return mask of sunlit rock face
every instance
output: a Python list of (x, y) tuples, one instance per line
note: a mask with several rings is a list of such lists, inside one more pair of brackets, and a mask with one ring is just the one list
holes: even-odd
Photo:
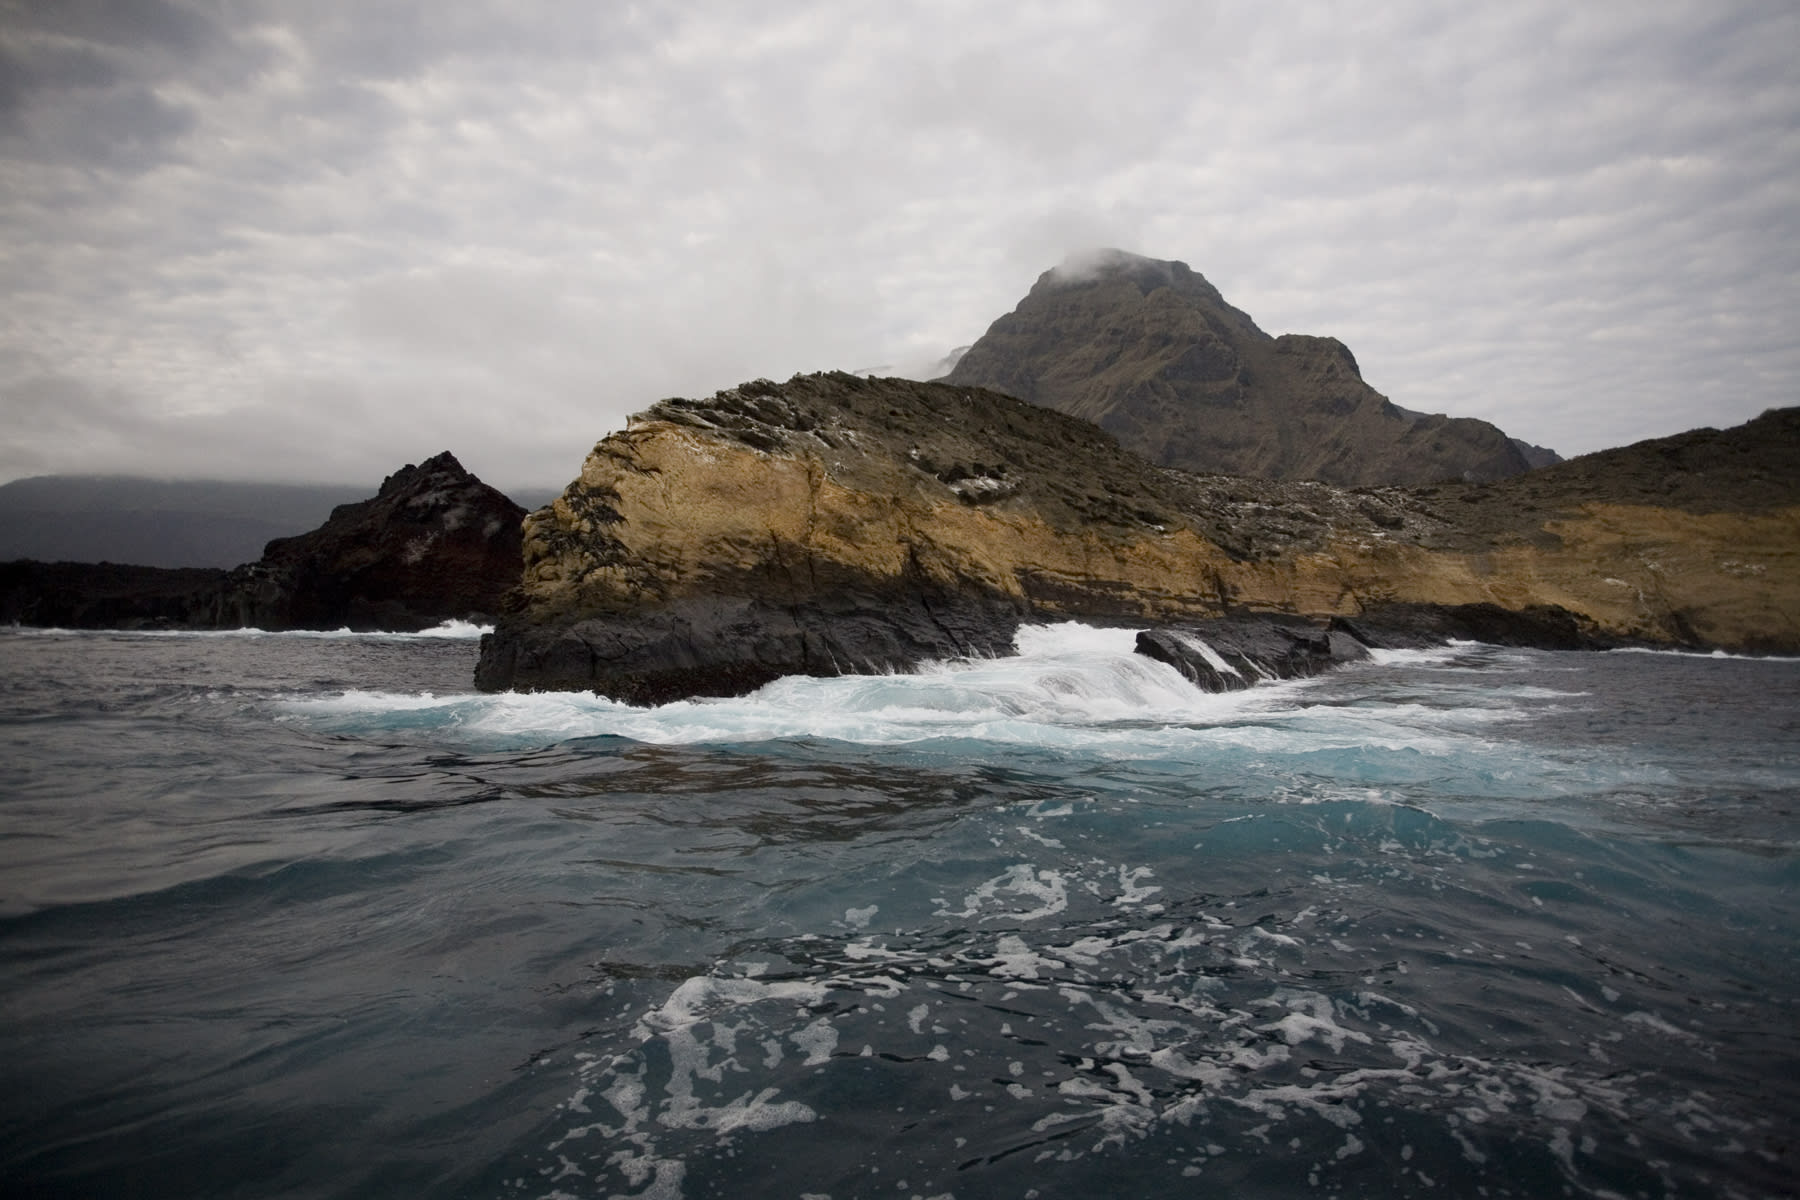
[(1395, 406), (1364, 382), (1350, 349), (1332, 337), (1267, 334), (1189, 266), (1111, 250), (1090, 253), (1042, 275), (1014, 311), (1001, 317), (956, 363), (946, 382), (992, 388), (1095, 422), (1151, 462), (1183, 469), (1290, 480), (1313, 479), (1348, 486), (1421, 484), (1441, 480), (1490, 481), (1522, 473), (1538, 462), (1556, 461), (1554, 453), (1516, 442), (1487, 421), (1415, 413)]
[(1748, 649), (1800, 649), (1800, 501), (1794, 480), (1800, 420), (1788, 409), (1726, 434), (1706, 431), (1601, 454), (1497, 483), (1358, 489), (1179, 472), (1146, 463), (1090, 423), (984, 389), (833, 373), (746, 384), (703, 400), (664, 400), (598, 444), (561, 498), (526, 518), (521, 582), (480, 658), (480, 687), (592, 689), (633, 703), (745, 692), (782, 675), (883, 671), (937, 658), (1006, 652), (1021, 621), (1072, 618), (1160, 627), (1253, 612), (1349, 621), (1372, 644), (1402, 644), (1412, 628), (1458, 637), (1484, 628), (1500, 640), (1598, 646), (1622, 641)]

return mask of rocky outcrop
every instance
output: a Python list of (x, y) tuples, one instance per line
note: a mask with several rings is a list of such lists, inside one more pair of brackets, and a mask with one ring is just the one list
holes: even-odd
[(1341, 665), (1368, 658), (1368, 646), (1347, 631), (1319, 626), (1293, 617), (1273, 616), (1253, 617), (1239, 616), (1146, 630), (1137, 634), (1135, 652), (1172, 665), (1200, 689), (1215, 693), (1247, 689), (1262, 681), (1311, 677)]
[(1422, 649), (1460, 640), (1499, 645), (1565, 650), (1610, 649), (1635, 641), (1600, 633), (1574, 613), (1554, 606), (1532, 606), (1516, 612), (1491, 603), (1448, 605), (1402, 603), (1378, 606), (1354, 617), (1334, 616), (1325, 624), (1286, 614), (1243, 615), (1148, 629), (1137, 634), (1135, 652), (1172, 665), (1200, 689), (1215, 693), (1247, 689), (1260, 682), (1312, 677), (1348, 663), (1367, 659), (1371, 649)]
[(215, 626), (293, 629), (418, 630), (449, 620), (496, 614), (502, 597), (518, 580), (524, 510), (465, 470), (448, 450), (416, 466), (409, 464), (386, 479), (372, 499), (337, 507), (325, 523), (310, 533), (269, 542), (260, 561), (233, 570), (210, 623)]
[(522, 582), (484, 646), (476, 681), (481, 688), (586, 688), (636, 702), (742, 692), (781, 675), (883, 670), (937, 657), (1004, 652), (1021, 621), (1076, 618), (1174, 628), (1236, 614), (1286, 614), (1382, 646), (1429, 619), (1477, 630), (1484, 615), (1536, 645), (1633, 643), (1800, 650), (1800, 410), (1783, 410), (1742, 429), (1645, 444), (1488, 485), (1345, 489), (1314, 483), (1193, 475), (1147, 464), (1089, 423), (983, 389), (831, 374), (750, 383), (703, 400), (665, 400), (598, 444), (562, 497), (526, 518)]
[(1290, 480), (1313, 479), (1346, 486), (1415, 485), (1446, 479), (1489, 481), (1518, 474), (1555, 454), (1517, 442), (1486, 421), (1409, 412), (1394, 405), (1364, 382), (1351, 351), (1334, 338), (1297, 335), (1269, 336), (1185, 263), (1153, 260), (1114, 250), (1088, 255), (1042, 275), (1013, 312), (998, 319), (944, 377), (950, 384), (988, 387), (1092, 421), (1153, 462), (1186, 470)]
[(323, 525), (309, 533), (269, 541), (260, 560), (226, 572), (91, 564), (15, 562), (0, 568), (0, 619), (19, 623), (84, 628), (189, 628), (334, 629), (416, 631), (453, 619), (491, 620), (519, 576), (524, 510), (468, 472), (447, 452), (389, 476), (373, 498), (336, 507)]

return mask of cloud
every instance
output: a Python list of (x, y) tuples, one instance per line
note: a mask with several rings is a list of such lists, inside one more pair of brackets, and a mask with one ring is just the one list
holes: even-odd
[(1800, 363), (1790, 332), (1800, 311), (1800, 86), (1787, 63), (1800, 15), (1777, 3), (1501, 7), (1147, 4), (1123, 10), (1067, 0), (1011, 14), (925, 0), (875, 10), (793, 0), (775, 5), (349, 4), (82, 3), (0, 7), (0, 401), (16, 419), (0, 447), (0, 472), (127, 469), (370, 480), (443, 447), (505, 485), (563, 483), (593, 441), (654, 399), (804, 370), (931, 362), (977, 336), (1068, 253), (1102, 245), (1189, 262), (1268, 330), (1335, 334), (1352, 346), (1371, 381), (1407, 407), (1486, 417), (1527, 439), (1579, 451), (1705, 423), (1732, 423), (1794, 398)]

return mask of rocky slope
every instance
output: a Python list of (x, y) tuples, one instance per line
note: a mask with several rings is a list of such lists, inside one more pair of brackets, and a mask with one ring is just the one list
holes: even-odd
[(1334, 338), (1297, 335), (1270, 336), (1185, 264), (1108, 251), (1043, 274), (1013, 312), (998, 319), (944, 378), (949, 384), (988, 387), (1092, 421), (1116, 436), (1121, 444), (1158, 464), (1193, 471), (1293, 480), (1312, 479), (1348, 486), (1421, 484), (1446, 479), (1485, 481), (1516, 475), (1531, 467), (1527, 448), (1485, 421), (1414, 413), (1395, 406), (1364, 382), (1350, 350)]
[(416, 466), (410, 464), (385, 479), (375, 498), (336, 508), (325, 524), (310, 533), (269, 542), (260, 561), (232, 571), (213, 624), (226, 627), (400, 630), (425, 629), (446, 619), (493, 613), (518, 576), (523, 509), (466, 471), (447, 450)]
[(1554, 645), (1647, 644), (1800, 650), (1800, 415), (1785, 409), (1742, 429), (1649, 443), (1491, 485), (1344, 489), (1320, 483), (1193, 475), (1145, 463), (1091, 424), (984, 389), (832, 374), (742, 385), (705, 400), (666, 400), (598, 444), (564, 495), (526, 520), (522, 582), (481, 654), (478, 686), (591, 689), (638, 703), (746, 691), (783, 674), (882, 670), (941, 656), (1005, 652), (1020, 621), (1069, 617), (1176, 627), (1249, 611), (1329, 621), (1377, 646), (1445, 633)]
[(489, 619), (519, 578), (523, 509), (466, 471), (448, 451), (389, 476), (373, 498), (336, 507), (324, 524), (309, 533), (269, 541), (260, 560), (225, 572), (92, 564), (16, 562), (0, 565), (0, 621), (80, 628), (208, 628), (419, 630), (453, 619)]

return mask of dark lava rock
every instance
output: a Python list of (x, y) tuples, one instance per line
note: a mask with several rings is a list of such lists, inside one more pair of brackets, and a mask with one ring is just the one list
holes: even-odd
[(210, 624), (277, 629), (419, 630), (453, 619), (488, 619), (499, 612), (502, 597), (519, 579), (524, 510), (499, 491), (481, 482), (446, 451), (416, 466), (409, 464), (386, 479), (373, 499), (337, 507), (323, 526), (307, 534), (270, 541), (261, 560), (232, 571)]
[(1333, 617), (1330, 629), (1371, 649), (1419, 649), (1442, 645), (1455, 639), (1497, 645), (1557, 650), (1611, 649), (1627, 644), (1623, 639), (1607, 636), (1595, 628), (1593, 623), (1559, 606), (1531, 606), (1517, 612), (1489, 603), (1448, 606), (1410, 603), (1394, 603), (1372, 608), (1355, 617)]
[(528, 679), (531, 690), (590, 689), (603, 681), (606, 696), (641, 707), (694, 697), (743, 695), (786, 675), (866, 674), (910, 669), (924, 661), (1011, 653), (1019, 610), (1003, 598), (923, 588), (881, 596), (843, 592), (802, 604), (778, 604), (739, 595), (691, 599), (637, 613), (551, 625), (502, 626), (502, 634), (485, 636), (475, 686), (494, 691)]
[(1202, 690), (1215, 693), (1246, 689), (1261, 681), (1309, 677), (1368, 656), (1367, 647), (1346, 633), (1291, 617), (1275, 616), (1232, 616), (1219, 619), (1166, 626), (1138, 633), (1135, 652), (1171, 665)]
[(0, 623), (75, 629), (151, 629), (192, 627), (196, 614), (207, 612), (215, 605), (228, 574), (223, 570), (208, 568), (165, 568), (107, 563), (46, 563), (28, 560), (0, 563)]
[[(1186, 263), (1152, 260), (1112, 249), (1044, 273), (1014, 311), (998, 319), (944, 378), (951, 384), (988, 387), (1092, 421), (1116, 436), (1122, 445), (1159, 465), (1191, 471), (1285, 480), (1312, 479), (1345, 486), (1416, 485), (1440, 480), (1489, 481), (1524, 473), (1532, 466), (1523, 447), (1487, 421), (1416, 413), (1395, 406), (1364, 382), (1352, 352), (1335, 338), (1300, 335), (1269, 336)], [(1531, 446), (1543, 461), (1555, 455)]]

